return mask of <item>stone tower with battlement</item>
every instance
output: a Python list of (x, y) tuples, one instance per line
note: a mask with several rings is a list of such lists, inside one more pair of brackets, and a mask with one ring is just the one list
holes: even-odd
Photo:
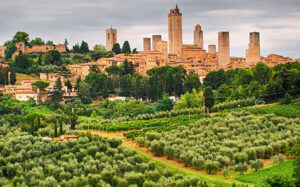
[(221, 68), (226, 68), (226, 65), (229, 64), (230, 60), (230, 43), (229, 32), (219, 32), (218, 35), (218, 64), (220, 67)]
[(199, 48), (203, 49), (203, 30), (202, 32), (201, 27), (198, 23), (195, 27), (194, 34), (194, 44), (198, 46)]
[(175, 9), (171, 9), (169, 14), (168, 15), (168, 26), (169, 44), (169, 53), (171, 54), (175, 54), (180, 57), (181, 57), (182, 49), (182, 15), (177, 5)]
[(157, 46), (158, 42), (162, 41), (162, 36), (160, 35), (153, 35), (152, 38), (152, 50), (154, 51), (158, 51)]
[(216, 45), (208, 45), (208, 53), (211, 54), (216, 54)]
[(113, 47), (114, 44), (117, 43), (117, 30), (115, 29), (109, 28), (111, 29), (107, 29), (106, 32), (106, 50), (111, 51)]
[(145, 38), (143, 39), (144, 51), (151, 51), (151, 38)]
[(251, 32), (249, 35), (249, 42), (248, 49), (246, 51), (246, 63), (249, 65), (254, 65), (261, 60), (260, 53), (260, 33), (258, 32)]

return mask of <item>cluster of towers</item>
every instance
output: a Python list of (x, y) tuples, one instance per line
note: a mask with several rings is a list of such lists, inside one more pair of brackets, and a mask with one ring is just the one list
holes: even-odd
[[(151, 38), (143, 38), (144, 47), (144, 51), (161, 51), (167, 59), (169, 54), (174, 55), (178, 57), (182, 57), (183, 46), (182, 27), (182, 14), (179, 9), (177, 5), (175, 9), (171, 9), (168, 15), (168, 41), (162, 41), (162, 35), (152, 35), (152, 47), (151, 44)], [(225, 68), (230, 62), (230, 39), (229, 32), (218, 32), (218, 52), (216, 46), (217, 45), (208, 45), (208, 54), (217, 55), (218, 64), (221, 68)], [(258, 31), (250, 33), (248, 50), (247, 48), (246, 53), (246, 63), (250, 64), (254, 64), (260, 61), (260, 37)], [(203, 32), (200, 25), (196, 24), (194, 32), (194, 46), (199, 49), (204, 50)], [(117, 30), (111, 28), (106, 31), (106, 46), (107, 50), (111, 50), (116, 42), (117, 44)]]

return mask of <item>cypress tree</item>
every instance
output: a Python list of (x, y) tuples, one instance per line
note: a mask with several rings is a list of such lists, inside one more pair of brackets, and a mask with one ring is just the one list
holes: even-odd
[(129, 53), (130, 55), (131, 51), (130, 45), (128, 41), (125, 41), (122, 48), (122, 53), (126, 54), (127, 53), (128, 54)]
[(16, 81), (16, 73), (13, 67), (12, 69), (11, 67), (10, 72), (10, 83), (11, 85), (15, 85)]
[(112, 51), (116, 54), (120, 54), (121, 52), (120, 44), (119, 43), (115, 43), (113, 46)]

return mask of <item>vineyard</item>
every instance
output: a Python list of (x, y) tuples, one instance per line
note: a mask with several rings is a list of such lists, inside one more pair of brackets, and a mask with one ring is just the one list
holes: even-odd
[(176, 129), (180, 126), (189, 124), (205, 118), (211, 118), (210, 115), (206, 114), (200, 114), (198, 115), (181, 115), (173, 117), (155, 118), (157, 119), (143, 120), (129, 121), (120, 123), (102, 124), (87, 124), (83, 125), (84, 130), (85, 129), (89, 129), (107, 131), (123, 131), (136, 130), (125, 135), (128, 138), (134, 138), (137, 136), (145, 134), (145, 132), (150, 131), (161, 132), (168, 131)]
[(247, 107), (242, 109), (250, 112), (254, 114), (276, 114), (277, 116), (281, 116), (285, 117), (290, 118), (300, 117), (300, 100), (297, 100), (287, 105), (275, 104), (259, 107)]
[(180, 174), (175, 174), (167, 168), (157, 167), (153, 161), (146, 160), (135, 151), (121, 146), (121, 141), (117, 139), (104, 139), (98, 136), (84, 135), (79, 138), (78, 141), (62, 142), (43, 141), (39, 138), (23, 133), (10, 133), (1, 137), (0, 150), (1, 154), (0, 159), (0, 165), (1, 169), (0, 178), (0, 186), (4, 186), (10, 184), (16, 186), (55, 186), (59, 185), (64, 186), (99, 186), (104, 187), (112, 186), (125, 187), (130, 185), (139, 187), (146, 186), (155, 186), (161, 184), (168, 186), (207, 186), (205, 182), (201, 182), (197, 177), (188, 176), (186, 177)]
[(171, 159), (176, 159), (188, 166), (192, 166), (196, 169), (205, 170), (209, 173), (217, 172), (234, 164), (234, 169), (242, 174), (248, 170), (249, 165), (254, 168), (261, 169), (256, 165), (261, 165), (261, 159), (268, 159), (275, 155), (279, 155), (283, 153), (299, 141), (300, 133), (300, 119), (287, 119), (270, 114), (257, 117), (252, 115), (248, 112), (242, 112), (236, 112), (226, 118), (217, 118), (205, 119), (188, 126), (181, 126), (177, 129), (170, 132), (157, 133), (153, 132), (146, 133), (144, 137), (137, 138), (137, 141), (140, 145), (150, 149), (152, 153), (158, 156), (164, 155)]

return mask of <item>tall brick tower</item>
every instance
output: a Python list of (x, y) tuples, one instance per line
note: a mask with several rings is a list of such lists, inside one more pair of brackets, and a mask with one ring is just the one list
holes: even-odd
[(144, 38), (143, 41), (144, 47), (144, 51), (151, 51), (151, 38)]
[(229, 32), (219, 32), (218, 35), (218, 63), (221, 68), (226, 68), (226, 66), (230, 61), (230, 47)]
[(203, 48), (203, 30), (202, 32), (201, 27), (198, 23), (195, 27), (194, 36), (194, 44), (201, 48), (202, 50)]
[(157, 51), (158, 50), (157, 47), (158, 42), (162, 41), (162, 36), (160, 35), (153, 35), (152, 38), (152, 49), (153, 51)]
[(249, 65), (254, 65), (261, 60), (260, 53), (260, 33), (258, 32), (251, 32), (249, 35), (249, 42), (248, 49), (246, 51), (246, 63)]
[(182, 50), (182, 15), (177, 5), (175, 9), (171, 9), (169, 14), (168, 15), (168, 25), (169, 43), (169, 53), (172, 54), (176, 54), (177, 56), (181, 56)]
[(111, 29), (107, 29), (106, 32), (106, 48), (108, 51), (112, 50), (114, 44), (117, 43), (117, 30), (115, 29), (109, 28)]

